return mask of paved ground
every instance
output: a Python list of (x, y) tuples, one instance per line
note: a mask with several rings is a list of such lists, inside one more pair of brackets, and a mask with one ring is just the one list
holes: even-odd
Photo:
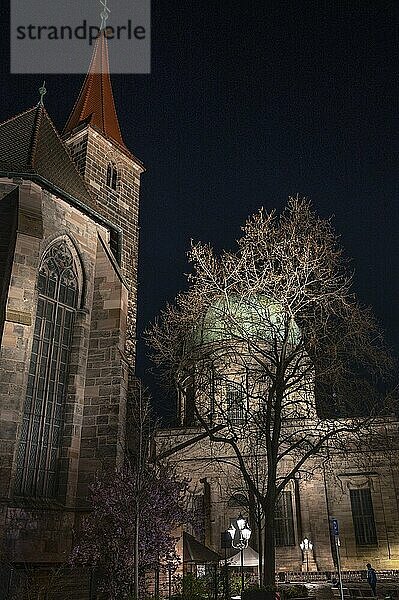
[[(331, 600), (334, 596), (330, 585), (323, 583), (309, 583), (305, 585), (308, 589), (311, 596), (315, 596), (319, 600)], [(399, 590), (399, 583), (391, 582), (378, 582), (377, 587), (377, 595), (380, 600), (384, 600), (387, 596), (388, 598), (391, 590)], [(359, 582), (350, 583), (346, 582), (344, 584), (344, 588), (354, 588), (366, 590), (371, 593), (370, 588), (367, 583)]]
[[(333, 593), (331, 584), (324, 582), (305, 583), (303, 582), (290, 582), (293, 584), (297, 583), (306, 585), (310, 596), (319, 600), (339, 600), (335, 594)], [(377, 596), (378, 600), (384, 600), (390, 598), (390, 593), (392, 590), (399, 591), (399, 582), (378, 582), (377, 587)], [(370, 586), (364, 582), (352, 582), (354, 583), (344, 582), (344, 589), (353, 588), (359, 589), (367, 591), (368, 595), (372, 596)], [(232, 596), (232, 598), (239, 600), (241, 595), (236, 596)], [(280, 585), (282, 588), (285, 584)]]

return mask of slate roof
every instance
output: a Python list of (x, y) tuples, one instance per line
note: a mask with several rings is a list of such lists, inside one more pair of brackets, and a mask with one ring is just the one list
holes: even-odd
[(79, 201), (92, 207), (95, 203), (84, 181), (43, 105), (40, 104), (24, 112), (19, 114), (0, 124), (0, 171), (22, 175), (37, 175)]
[(77, 100), (65, 127), (63, 132), (63, 136), (82, 124), (89, 124), (101, 131), (106, 137), (112, 139), (124, 151), (131, 154), (126, 147), (122, 137), (115, 106), (110, 77), (109, 66), (107, 34), (103, 29), (97, 38), (94, 48), (89, 69)]

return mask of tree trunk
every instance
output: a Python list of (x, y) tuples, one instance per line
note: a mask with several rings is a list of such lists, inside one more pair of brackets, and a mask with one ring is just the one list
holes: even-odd
[(136, 506), (135, 525), (134, 553), (134, 596), (135, 600), (139, 600), (139, 513), (138, 506)]
[(264, 565), (263, 556), (264, 556), (263, 549), (264, 546), (262, 536), (262, 522), (260, 517), (258, 517), (257, 524), (258, 547), (259, 559), (259, 584), (262, 585), (263, 579), (263, 574), (264, 570), (263, 565)]
[(263, 546), (263, 575), (262, 586), (271, 586), (275, 585), (275, 574), (276, 570), (275, 555), (275, 546), (274, 523), (274, 504), (269, 500), (264, 506), (265, 525), (264, 529)]

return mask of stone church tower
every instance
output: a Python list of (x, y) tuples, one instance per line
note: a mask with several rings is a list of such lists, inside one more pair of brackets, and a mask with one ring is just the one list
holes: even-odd
[(0, 598), (11, 583), (23, 587), (27, 564), (30, 570), (63, 563), (68, 555), (76, 516), (85, 506), (88, 485), (98, 471), (115, 466), (121, 458), (125, 441), (126, 412), (129, 384), (134, 372), (138, 237), (139, 186), (143, 165), (125, 146), (117, 118), (109, 73), (107, 39), (102, 31), (96, 42), (89, 71), (61, 138), (42, 103), (0, 124), (0, 496), (0, 528), (2, 567), (0, 579)]

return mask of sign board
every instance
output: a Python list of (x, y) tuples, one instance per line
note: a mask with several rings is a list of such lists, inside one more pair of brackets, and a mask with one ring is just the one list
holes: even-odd
[(331, 526), (332, 532), (334, 536), (338, 536), (339, 534), (339, 527), (338, 520), (333, 518), (332, 520), (331, 518)]

